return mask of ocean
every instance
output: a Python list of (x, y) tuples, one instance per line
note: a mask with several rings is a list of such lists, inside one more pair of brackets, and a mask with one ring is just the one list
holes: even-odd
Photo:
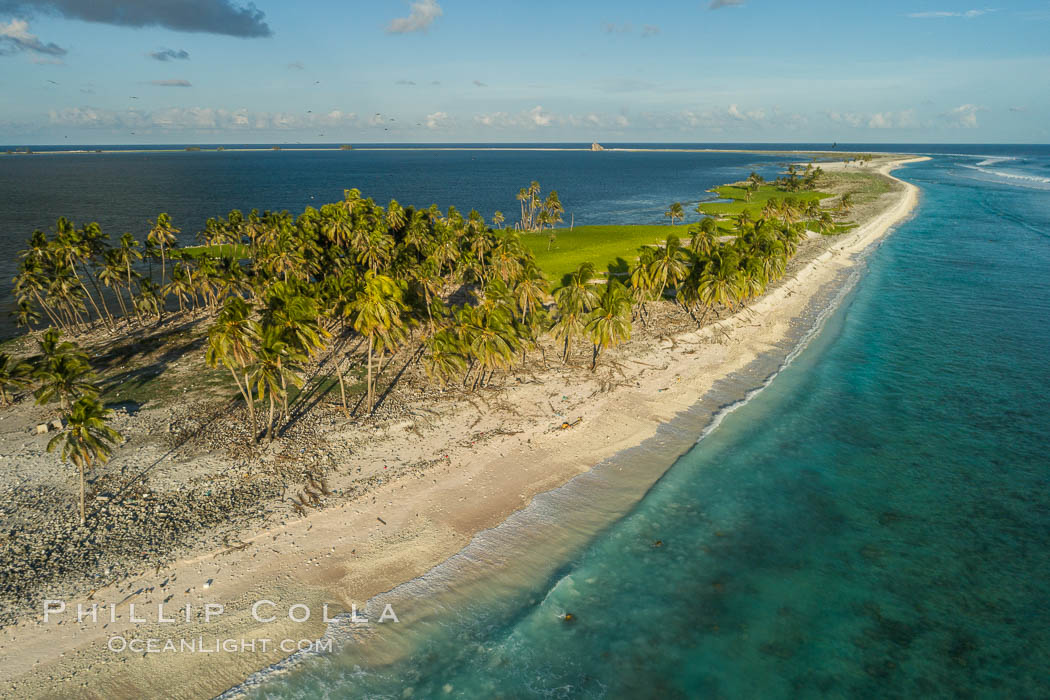
[[(914, 146), (852, 148), (937, 153), (932, 161), (902, 167), (896, 174), (922, 188), (918, 210), (867, 256), (864, 269), (844, 280), (843, 293), (825, 289), (785, 344), (726, 382), (645, 445), (617, 456), (477, 538), (464, 552), (427, 575), (372, 601), (370, 615), (391, 603), (402, 622), (333, 632), (342, 641), (336, 653), (305, 657), (256, 675), (238, 691), (255, 698), (536, 697), (1045, 697), (1050, 646), (1050, 397), (1050, 147)], [(243, 162), (282, 165), (248, 174), (222, 164), (214, 175), (196, 153), (147, 158), (113, 155), (105, 191), (88, 207), (92, 160), (109, 156), (41, 156), (12, 164), (0, 158), (0, 192), (12, 187), (8, 168), (49, 169), (48, 163), (66, 163), (84, 196), (62, 195), (66, 207), (150, 217), (158, 201), (191, 222), (198, 199), (216, 207), (295, 208), (310, 187), (282, 187), (282, 180), (316, 183), (323, 202), (352, 185), (383, 198), (513, 210), (513, 193), (531, 178), (558, 189), (577, 223), (654, 221), (669, 201), (700, 198), (706, 188), (783, 160), (749, 155), (583, 154), (376, 152), (371, 185), (329, 171), (344, 153), (302, 154), (307, 163), (291, 169), (283, 153), (255, 153)], [(50, 219), (64, 211), (42, 211), (62, 181), (59, 168), (49, 186), (39, 181), (32, 215)], [(166, 176), (183, 167), (199, 174), (190, 185), (178, 179), (160, 196)], [(143, 180), (152, 177), (152, 206)]]

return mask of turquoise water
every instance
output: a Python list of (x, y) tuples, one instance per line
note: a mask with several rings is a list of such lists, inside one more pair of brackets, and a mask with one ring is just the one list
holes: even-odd
[[(1047, 696), (1050, 652), (1050, 398), (1050, 185), (975, 169), (978, 158), (941, 158), (898, 171), (923, 189), (918, 213), (870, 256), (868, 272), (802, 354), (765, 390), (734, 412), (673, 466), (636, 506), (570, 551), (550, 554), (548, 564), (507, 579), (515, 563), (500, 563), (491, 583), (446, 584), (431, 602), (417, 595), (416, 604), (432, 610), (386, 634), (385, 658), (354, 642), (333, 656), (310, 659), (248, 691), (254, 697), (820, 697)], [(1009, 163), (1011, 175), (1046, 173), (1050, 160), (1036, 157)]]

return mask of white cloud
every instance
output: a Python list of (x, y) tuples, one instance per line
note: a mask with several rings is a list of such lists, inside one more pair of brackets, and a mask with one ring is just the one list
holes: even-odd
[(731, 104), (726, 113), (733, 119), (739, 121), (754, 121), (756, 122), (765, 120), (766, 116), (764, 111), (760, 109), (747, 112), (743, 112), (739, 109), (737, 104)]
[(916, 12), (907, 14), (908, 18), (925, 19), (954, 18), (965, 18), (969, 19), (993, 12), (995, 11), (990, 9), (981, 10), (973, 9), (966, 11), (932, 11)]
[(542, 106), (538, 105), (530, 110), (528, 114), (530, 119), (535, 126), (542, 127), (550, 126), (552, 122), (552, 116), (543, 110)]
[(572, 118), (563, 119), (548, 112), (541, 106), (537, 105), (531, 109), (517, 113), (498, 112), (475, 115), (473, 119), (474, 123), (480, 126), (498, 128), (531, 129), (549, 127), (556, 124), (572, 123)]
[(949, 125), (964, 128), (978, 128), (978, 123), (977, 114), (982, 108), (972, 104), (966, 104), (957, 107), (951, 110), (943, 116), (947, 119)]
[(408, 17), (394, 19), (387, 28), (386, 32), (398, 34), (417, 32), (426, 32), (436, 19), (443, 15), (443, 10), (435, 0), (419, 0), (410, 4), (410, 12)]
[(425, 119), (425, 124), (426, 128), (433, 130), (439, 129), (446, 125), (449, 119), (448, 113), (439, 111), (427, 115)]
[(37, 36), (30, 33), (27, 22), (19, 19), (13, 19), (6, 23), (0, 22), (0, 55), (9, 54), (19, 51), (26, 51), (53, 56), (61, 56), (67, 54), (66, 50), (53, 43), (43, 43)]

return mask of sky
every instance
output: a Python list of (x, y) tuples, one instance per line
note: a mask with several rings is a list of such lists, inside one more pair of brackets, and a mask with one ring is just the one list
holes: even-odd
[(617, 0), (371, 0), (299, 0), (0, 0), (0, 144), (554, 142), (638, 142), (1049, 143), (1050, 127), (1050, 0), (999, 0), (988, 7), (971, 0), (794, 0), (662, 0), (658, 3)]

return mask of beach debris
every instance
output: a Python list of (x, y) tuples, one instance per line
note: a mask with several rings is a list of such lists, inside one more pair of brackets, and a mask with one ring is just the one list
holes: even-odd
[(377, 516), (377, 520), (381, 523), (385, 525), (388, 524), (382, 518)]
[(560, 430), (566, 430), (574, 427), (582, 423), (583, 419), (582, 417), (578, 417), (575, 421), (569, 422), (568, 421), (564, 422), (560, 425)]
[(49, 429), (49, 425), (46, 423), (40, 423), (42, 424), (37, 424), (35, 430), (37, 434), (46, 434)]

